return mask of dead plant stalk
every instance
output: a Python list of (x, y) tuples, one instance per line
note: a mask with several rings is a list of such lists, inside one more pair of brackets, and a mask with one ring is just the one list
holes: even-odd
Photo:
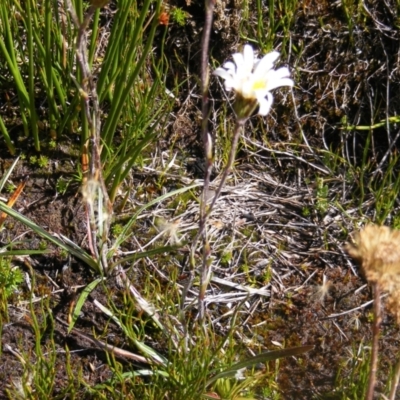
[(84, 147), (90, 147), (89, 167), (89, 171), (83, 171), (83, 190), (94, 182), (98, 183), (99, 197), (99, 214), (104, 215), (100, 209), (102, 203), (106, 205), (106, 212), (105, 217), (100, 223), (101, 240), (98, 244), (97, 235), (99, 231), (94, 220), (94, 202), (90, 201), (86, 201), (88, 220), (88, 235), (90, 239), (92, 255), (99, 261), (102, 267), (102, 272), (106, 273), (108, 268), (107, 257), (107, 241), (112, 213), (112, 205), (109, 198), (102, 173), (101, 156), (101, 121), (99, 101), (96, 84), (91, 69), (87, 54), (87, 40), (86, 31), (91, 20), (96, 10), (96, 6), (91, 4), (81, 24), (71, 1), (72, 0), (66, 0), (68, 10), (75, 25), (78, 30), (76, 42), (76, 55), (82, 73), (81, 92), (85, 114), (89, 127), (90, 137)]

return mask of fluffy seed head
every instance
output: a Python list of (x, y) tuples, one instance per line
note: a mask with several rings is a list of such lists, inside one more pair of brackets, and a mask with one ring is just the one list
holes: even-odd
[(399, 294), (400, 288), (400, 231), (390, 229), (389, 227), (372, 225), (368, 225), (361, 231), (355, 235), (353, 244), (347, 244), (346, 249), (350, 255), (352, 257), (359, 262), (366, 277), (369, 282), (378, 284), (383, 291), (387, 291), (389, 295), (387, 302), (388, 308), (396, 317), (398, 322), (400, 322), (400, 298)]

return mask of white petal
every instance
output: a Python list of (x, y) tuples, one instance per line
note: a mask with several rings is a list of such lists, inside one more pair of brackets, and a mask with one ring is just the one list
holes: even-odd
[(224, 79), (232, 79), (232, 74), (229, 73), (229, 72), (222, 68), (217, 68), (213, 73), (213, 75), (219, 76)]
[(280, 78), (290, 77), (290, 72), (288, 68), (286, 67), (282, 67), (275, 71), (276, 75)]
[(254, 62), (254, 52), (252, 46), (248, 45), (245, 45), (243, 51), (243, 55), (245, 70), (247, 74), (251, 74), (252, 70), (253, 72)]
[(231, 79), (228, 80), (226, 80), (224, 84), (226, 91), (231, 91), (233, 89), (237, 90), (235, 88), (235, 82)]
[(255, 74), (265, 73), (272, 69), (274, 65), (274, 63), (279, 57), (280, 53), (275, 51), (272, 52), (267, 54), (257, 63), (255, 70)]
[(283, 78), (278, 81), (279, 85), (280, 86), (276, 86), (279, 87), (284, 86), (288, 86), (293, 87), (294, 85), (294, 81), (292, 79), (288, 78)]
[(244, 98), (253, 99), (255, 98), (255, 94), (253, 88), (253, 86), (251, 80), (247, 80), (249, 79), (242, 81), (240, 87), (240, 92), (241, 94)]
[(237, 68), (237, 71), (240, 68), (242, 68), (244, 64), (244, 58), (242, 53), (234, 53), (232, 56)]
[(236, 70), (236, 66), (233, 62), (229, 61), (227, 62), (222, 66), (229, 71), (232, 71), (234, 73)]
[(294, 84), (293, 80), (286, 76), (289, 76), (287, 75), (282, 76), (283, 72), (281, 73), (279, 72), (280, 70), (277, 71), (271, 71), (271, 73), (269, 77), (268, 78), (268, 90), (272, 90), (279, 87), (284, 86), (293, 86)]
[(259, 108), (258, 114), (262, 116), (266, 116), (269, 112), (273, 102), (273, 98), (272, 94), (268, 92), (266, 98), (258, 98)]

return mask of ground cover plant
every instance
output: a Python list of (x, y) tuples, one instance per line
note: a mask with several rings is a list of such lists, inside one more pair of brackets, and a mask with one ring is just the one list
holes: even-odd
[[(334, 2), (300, 0), (198, 1), (32, 1), (4, 0), (0, 6), (0, 163), (0, 333), (0, 397), (4, 398), (287, 399), (328, 399), (395, 398), (398, 369), (398, 323), (387, 313), (377, 315), (378, 298), (393, 311), (397, 303), (378, 291), (390, 289), (368, 273), (368, 262), (346, 242), (359, 247), (358, 237), (351, 234), (370, 222), (400, 229), (398, 152), (399, 122), (399, 2), (343, 0)], [(238, 56), (249, 58), (250, 47), (259, 61), (266, 54), (280, 54), (259, 82), (251, 81), (256, 65), (239, 77)], [(282, 85), (266, 80), (271, 70), (281, 71)], [(379, 351), (372, 356), (377, 382), (371, 385), (371, 343)], [(345, 250), (360, 260), (366, 277)], [(385, 265), (396, 262), (394, 255)]]

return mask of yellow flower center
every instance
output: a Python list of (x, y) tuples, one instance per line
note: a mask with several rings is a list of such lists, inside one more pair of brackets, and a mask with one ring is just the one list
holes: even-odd
[(264, 80), (258, 80), (253, 83), (253, 90), (256, 90), (265, 89), (266, 85), (266, 81)]

